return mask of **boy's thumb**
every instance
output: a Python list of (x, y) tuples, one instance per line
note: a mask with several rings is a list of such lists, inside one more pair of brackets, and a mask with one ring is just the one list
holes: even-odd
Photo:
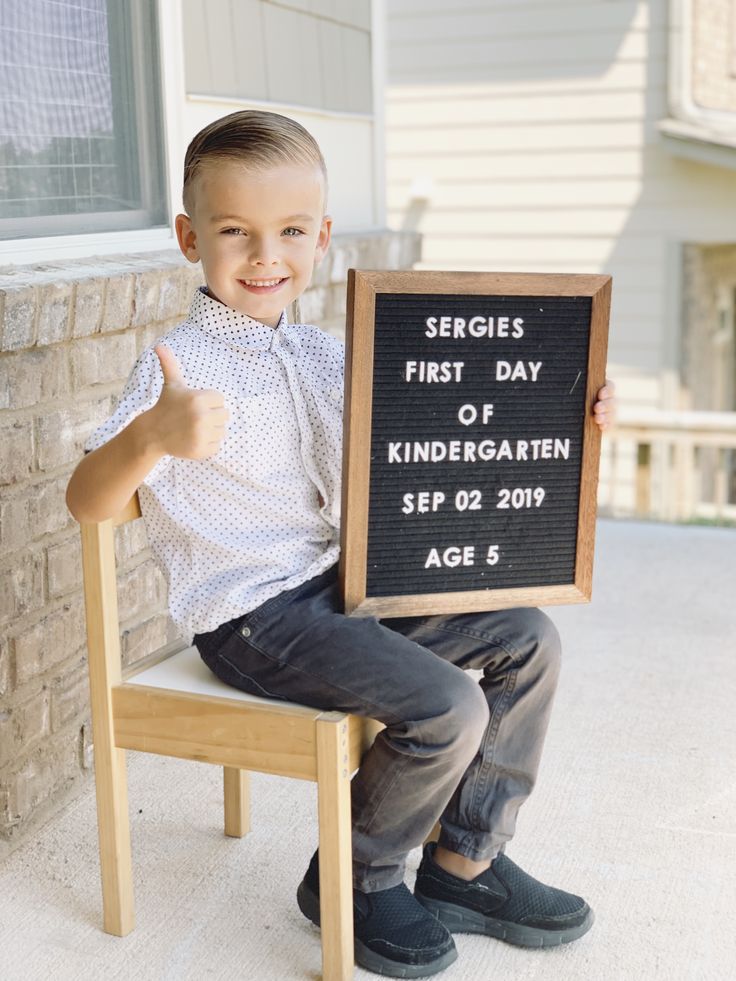
[(186, 381), (183, 375), (179, 364), (174, 353), (164, 344), (159, 344), (153, 349), (158, 358), (161, 366), (164, 380), (164, 384), (181, 386), (186, 387)]

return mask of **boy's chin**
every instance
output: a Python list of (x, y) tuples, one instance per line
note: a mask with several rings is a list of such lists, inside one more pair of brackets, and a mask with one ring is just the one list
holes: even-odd
[(223, 301), (208, 285), (206, 289), (208, 296), (217, 302), (233, 310), (269, 327), (276, 327), (280, 321), (282, 312), (289, 301), (287, 300), (278, 305), (278, 311), (275, 307), (269, 310), (257, 310), (258, 304), (248, 303), (246, 299), (242, 300), (238, 297), (233, 297)]

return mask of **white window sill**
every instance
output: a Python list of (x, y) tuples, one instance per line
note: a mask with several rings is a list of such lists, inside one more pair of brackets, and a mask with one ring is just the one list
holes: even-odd
[(700, 122), (689, 121), (672, 118), (667, 118), (659, 121), (658, 128), (662, 136), (664, 145), (668, 151), (674, 155), (705, 164), (730, 169), (736, 169), (736, 132), (732, 130), (728, 131)]

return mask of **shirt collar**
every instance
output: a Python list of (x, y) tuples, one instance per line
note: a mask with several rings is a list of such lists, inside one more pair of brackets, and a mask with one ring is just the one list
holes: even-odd
[(220, 302), (207, 294), (205, 287), (198, 287), (191, 304), (189, 318), (199, 329), (223, 341), (251, 349), (266, 350), (274, 350), (283, 346), (290, 346), (298, 353), (301, 346), (295, 331), (290, 328), (285, 310), (283, 311), (276, 327), (272, 328)]

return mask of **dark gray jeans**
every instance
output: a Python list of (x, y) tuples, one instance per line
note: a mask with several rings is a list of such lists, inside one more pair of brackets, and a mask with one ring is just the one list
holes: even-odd
[[(558, 674), (559, 638), (550, 620), (537, 609), (515, 609), (485, 613), (377, 620), (343, 615), (335, 568), (194, 640), (205, 662), (224, 682), (251, 693), (374, 718), (385, 724), (352, 780), (354, 885), (367, 893), (401, 883), (407, 852), (421, 843), (440, 817), (442, 846), (475, 860), (493, 857), (513, 834), (518, 809), (533, 789)], [(464, 669), (482, 669), (479, 684)]]

